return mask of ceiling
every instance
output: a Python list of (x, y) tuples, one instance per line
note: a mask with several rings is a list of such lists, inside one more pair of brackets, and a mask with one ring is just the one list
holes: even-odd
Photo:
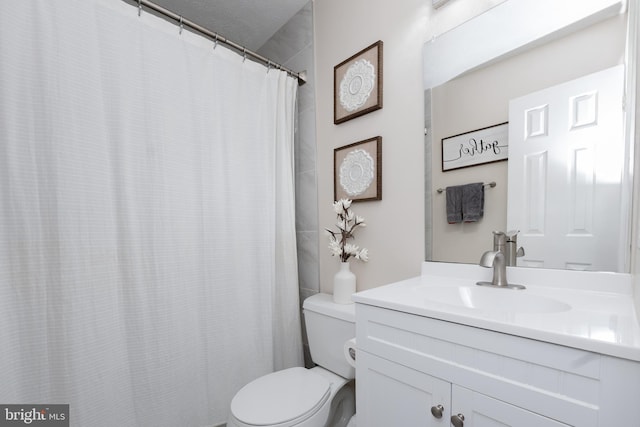
[(306, 5), (310, 0), (150, 0), (168, 9), (242, 46), (254, 51), (258, 50), (266, 41), (292, 17)]

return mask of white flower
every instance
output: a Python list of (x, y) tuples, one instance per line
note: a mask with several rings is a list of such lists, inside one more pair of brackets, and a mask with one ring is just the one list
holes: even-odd
[(335, 232), (329, 229), (325, 229), (330, 239), (329, 248), (332, 256), (339, 256), (342, 262), (346, 262), (352, 256), (361, 261), (368, 261), (368, 253), (367, 249), (361, 249), (356, 245), (352, 243), (348, 243), (349, 239), (354, 239), (353, 232), (359, 226), (365, 226), (364, 218), (355, 215), (350, 209), (352, 201), (348, 199), (341, 199), (333, 203), (333, 208), (339, 221), (335, 224), (339, 231)]
[(356, 259), (366, 262), (368, 261), (368, 251), (366, 248), (362, 248), (357, 254), (355, 254)]
[(344, 247), (344, 252), (349, 255), (355, 256), (359, 251), (359, 247), (353, 244), (347, 243)]
[(335, 213), (339, 214), (343, 214), (344, 212), (345, 211), (349, 209), (351, 205), (351, 200), (347, 199), (341, 199), (338, 201), (334, 202), (333, 206)]
[(331, 240), (329, 244), (329, 248), (332, 255), (333, 256), (340, 256), (342, 251), (342, 250), (339, 243), (335, 240)]

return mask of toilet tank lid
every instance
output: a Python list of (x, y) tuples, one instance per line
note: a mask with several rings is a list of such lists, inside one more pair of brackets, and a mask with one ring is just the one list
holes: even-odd
[(333, 296), (328, 294), (318, 293), (305, 299), (303, 303), (303, 309), (306, 310), (333, 317), (350, 322), (355, 323), (355, 304), (338, 304), (333, 301)]

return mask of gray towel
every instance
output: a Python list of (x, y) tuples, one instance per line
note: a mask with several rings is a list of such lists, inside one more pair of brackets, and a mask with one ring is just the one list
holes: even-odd
[(453, 224), (462, 222), (463, 218), (462, 204), (462, 200), (463, 196), (462, 189), (463, 186), (450, 186), (446, 188), (446, 206), (447, 220), (449, 224)]
[(477, 222), (483, 217), (484, 209), (484, 186), (482, 182), (478, 183), (475, 183), (463, 185), (461, 190), (462, 194), (461, 198), (462, 200), (462, 221), (467, 222)]

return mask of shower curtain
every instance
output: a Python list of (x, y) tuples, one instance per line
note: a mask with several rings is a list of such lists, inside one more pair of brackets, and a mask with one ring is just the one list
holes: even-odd
[(232, 395), (248, 381), (274, 370), (302, 364), (293, 203), (293, 121), (297, 81), (284, 73), (266, 68), (154, 15), (119, 0), (14, 0), (3, 2), (0, 17), (0, 404), (69, 404), (71, 426), (210, 426), (225, 422)]

